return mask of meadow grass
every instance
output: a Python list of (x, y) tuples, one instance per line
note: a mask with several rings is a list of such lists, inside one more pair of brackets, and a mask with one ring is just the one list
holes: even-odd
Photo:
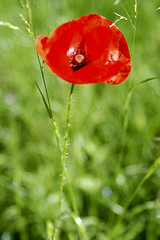
[[(0, 237), (4, 240), (29, 240), (52, 239), (115, 240), (156, 240), (160, 239), (160, 171), (158, 167), (160, 159), (160, 113), (159, 109), (160, 86), (158, 78), (141, 84), (137, 84), (144, 80), (160, 76), (159, 67), (160, 46), (159, 41), (160, 18), (159, 1), (129, 1), (125, 0), (119, 1), (83, 1), (63, 0), (59, 1), (25, 0), (13, 1), (9, 0), (1, 2), (0, 15), (0, 139)], [(42, 70), (46, 82), (50, 105), (49, 109), (53, 114), (54, 118), (48, 116), (42, 96), (44, 96), (48, 105), (45, 86), (41, 74), (34, 45), (33, 38), (40, 34), (48, 34), (55, 28), (61, 24), (72, 19), (88, 13), (97, 13), (115, 22), (119, 18), (123, 18), (116, 23), (125, 36), (132, 54), (132, 73), (130, 79), (119, 85), (113, 86), (101, 84), (81, 85), (75, 86), (72, 103), (69, 135), (66, 145), (69, 139), (68, 153), (64, 170), (64, 176), (61, 175), (62, 171), (61, 158), (57, 139), (63, 142), (65, 135), (68, 97), (71, 85), (55, 76), (44, 65)], [(139, 4), (135, 12), (135, 3)], [(60, 183), (63, 176), (64, 184)], [(35, 82), (39, 85), (39, 92)], [(61, 186), (61, 199), (59, 198)], [(56, 229), (59, 233), (56, 237)]]

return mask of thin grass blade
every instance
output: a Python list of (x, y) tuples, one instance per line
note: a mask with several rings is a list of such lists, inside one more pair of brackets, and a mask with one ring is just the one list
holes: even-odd
[(127, 209), (137, 194), (142, 186), (146, 181), (155, 171), (158, 167), (160, 163), (160, 155), (154, 162), (147, 172), (143, 178), (140, 182), (136, 189), (127, 203), (125, 209)]
[(19, 27), (17, 26), (15, 26), (8, 22), (4, 22), (0, 21), (0, 26), (5, 26), (14, 30), (19, 30)]
[(50, 118), (51, 120), (52, 118), (52, 113), (50, 109), (44, 96), (40, 88), (36, 82), (36, 85), (41, 95), (43, 101), (48, 114)]

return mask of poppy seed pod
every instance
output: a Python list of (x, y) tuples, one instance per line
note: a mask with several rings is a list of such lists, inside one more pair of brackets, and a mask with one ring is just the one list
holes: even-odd
[(131, 68), (131, 60), (126, 40), (121, 32), (115, 24), (104, 17), (96, 14), (89, 14), (78, 18), (61, 25), (50, 33), (48, 37), (41, 35), (36, 38), (35, 46), (38, 54), (54, 74), (67, 81), (74, 84), (104, 83), (109, 84), (118, 84), (124, 81), (129, 75)]

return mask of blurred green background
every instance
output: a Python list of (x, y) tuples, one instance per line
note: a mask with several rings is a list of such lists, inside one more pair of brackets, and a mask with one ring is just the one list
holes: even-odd
[[(160, 240), (160, 170), (159, 167), (140, 189), (123, 218), (120, 218), (125, 204), (149, 168), (160, 154), (160, 87), (159, 80), (150, 81), (137, 87), (132, 95), (128, 110), (128, 128), (123, 132), (123, 123), (126, 116), (125, 105), (129, 89), (129, 81), (113, 86), (102, 84), (80, 85), (75, 87), (71, 121), (69, 154), (67, 160), (67, 165), (80, 215), (85, 225), (89, 240), (107, 240), (118, 219), (122, 219), (119, 226), (110, 239), (125, 240)], [(59, 153), (53, 128), (47, 114), (41, 97), (36, 87), (35, 80), (44, 91), (34, 44), (26, 32), (25, 25), (19, 15), (20, 13), (27, 18), (26, 9), (20, 7), (19, 1), (7, 0), (0, 0), (0, 21), (7, 22), (19, 27), (19, 31), (0, 24), (0, 238), (4, 240), (33, 240), (47, 239), (49, 225), (54, 226), (58, 213), (57, 208), (58, 204), (61, 168)], [(119, 21), (117, 25), (123, 33), (128, 43), (130, 51), (132, 51), (134, 28), (129, 20), (129, 16), (134, 24), (134, 1), (92, 0), (46, 0), (32, 0), (30, 4), (32, 11), (33, 25), (35, 36), (41, 34), (48, 35), (54, 28), (67, 21), (89, 13), (96, 13), (104, 16), (112, 21), (116, 21), (117, 17), (114, 13), (118, 13), (128, 19)], [(155, 11), (160, 5), (158, 0), (138, 1), (138, 10), (136, 36), (134, 56), (132, 64), (132, 81), (133, 85), (145, 79), (160, 75), (160, 10)], [(63, 137), (65, 129), (67, 105), (70, 84), (53, 75), (46, 66), (44, 69), (52, 105), (57, 123)], [(61, 225), (60, 239), (75, 240), (79, 238), (76, 224), (66, 214)], [(69, 211), (70, 203), (68, 191), (65, 184), (64, 191), (63, 209)], [(121, 143), (122, 132), (125, 136), (124, 147)]]

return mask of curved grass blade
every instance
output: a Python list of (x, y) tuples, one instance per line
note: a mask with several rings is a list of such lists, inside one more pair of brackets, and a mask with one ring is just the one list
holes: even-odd
[(88, 238), (85, 227), (84, 226), (82, 219), (74, 213), (72, 212), (71, 212), (67, 214), (69, 214), (69, 215), (73, 220), (77, 226), (77, 227), (79, 234), (81, 240), (88, 240)]
[(125, 209), (127, 209), (135, 197), (142, 186), (146, 181), (155, 171), (158, 167), (160, 163), (160, 155), (154, 162), (148, 170), (144, 177), (143, 178), (140, 182), (133, 194), (131, 196), (125, 207)]
[(50, 118), (51, 120), (52, 118), (52, 112), (49, 106), (48, 105), (46, 100), (40, 88), (36, 82), (36, 85), (40, 93), (45, 106), (48, 114)]
[(135, 90), (135, 88), (136, 88), (140, 85), (145, 83), (156, 79), (160, 79), (160, 76), (155, 76), (157, 77), (153, 77), (140, 81), (142, 82), (137, 83), (130, 92), (133, 92), (131, 91)]
[(124, 215), (125, 215), (128, 208), (131, 203), (139, 191), (142, 186), (146, 181), (146, 179), (147, 181), (152, 174), (153, 174), (160, 164), (160, 155), (154, 162), (148, 170), (144, 177), (142, 179), (133, 193), (128, 201), (124, 207), (124, 211), (120, 217), (119, 215), (117, 222), (113, 228), (110, 234), (107, 239), (108, 240), (112, 240), (114, 235), (120, 226)]
[[(82, 220), (78, 215), (73, 212), (63, 212), (57, 222), (56, 222), (54, 231), (52, 233), (50, 232), (51, 239), (54, 240), (58, 240), (59, 238), (60, 225), (61, 225), (63, 217), (65, 217), (67, 215), (72, 219), (75, 224), (76, 224), (79, 235), (79, 238), (77, 239), (84, 240), (89, 240), (84, 224)], [(52, 225), (52, 231), (53, 229), (53, 223)]]

